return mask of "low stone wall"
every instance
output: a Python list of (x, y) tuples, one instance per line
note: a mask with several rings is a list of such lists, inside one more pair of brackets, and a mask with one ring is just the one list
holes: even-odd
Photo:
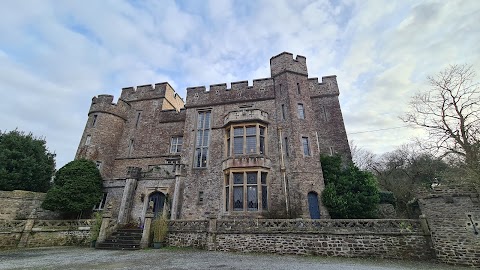
[(0, 220), (0, 249), (6, 249), (30, 247), (70, 246), (68, 245), (82, 246), (89, 245), (90, 241), (90, 229), (94, 220), (38, 220), (30, 219), (28, 220), (16, 220), (8, 221)]
[(433, 258), (432, 250), (418, 220), (271, 220), (267, 219), (253, 220), (213, 220), (207, 221), (171, 221), (168, 241), (170, 246), (191, 246), (220, 251), (259, 252), (265, 252), (281, 254), (320, 255), (352, 257), (368, 257), (423, 260)]
[(16, 248), (19, 242), (27, 222), (26, 220), (20, 220), (4, 221), (0, 220), (0, 249), (9, 249)]
[(170, 246), (183, 247), (193, 247), (202, 249), (206, 249), (207, 239), (208, 233), (209, 221), (205, 220), (191, 221), (185, 221), (178, 220), (174, 221), (170, 221), (169, 226), (169, 235), (167, 240)]
[(432, 241), (435, 248), (436, 256), (439, 261), (450, 264), (480, 267), (480, 197), (474, 187), (462, 186), (439, 186), (422, 193), (419, 200), (420, 209), (427, 218), (431, 232)]
[(60, 215), (54, 212), (42, 209), (41, 205), (46, 195), (46, 193), (35, 192), (19, 190), (15, 190), (13, 191), (0, 191), (0, 220), (18, 220), (27, 219), (33, 211), (35, 213), (38, 219), (56, 219)]

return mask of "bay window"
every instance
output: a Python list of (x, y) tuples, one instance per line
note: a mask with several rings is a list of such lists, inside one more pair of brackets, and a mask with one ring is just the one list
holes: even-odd
[(227, 156), (236, 155), (261, 154), (265, 154), (265, 145), (266, 127), (260, 124), (246, 124), (242, 125), (234, 125), (226, 129), (226, 142)]
[(244, 212), (250, 212), (264, 210), (268, 210), (268, 195), (267, 176), (267, 172), (261, 171), (236, 171), (225, 174), (225, 211)]

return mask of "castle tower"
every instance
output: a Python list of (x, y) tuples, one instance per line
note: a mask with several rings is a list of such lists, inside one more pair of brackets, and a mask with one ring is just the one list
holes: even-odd
[(113, 104), (113, 96), (109, 95), (100, 95), (97, 97), (93, 97), (91, 106), (88, 114), (88, 118), (75, 158), (76, 159), (84, 158), (95, 161), (104, 179), (111, 178), (112, 171), (118, 146), (127, 118), (127, 112), (130, 106), (121, 99), (117, 104)]
[(302, 56), (293, 57), (291, 53), (285, 52), (271, 58), (271, 75), (274, 80), (277, 103), (277, 123), (279, 136), (281, 140), (282, 152), (284, 163), (281, 169), (286, 187), (287, 203), (292, 216), (312, 217), (327, 216), (327, 212), (321, 203), (320, 196), (324, 186), (323, 178), (321, 173), (320, 154), (316, 129), (314, 109), (310, 98), (306, 58)]

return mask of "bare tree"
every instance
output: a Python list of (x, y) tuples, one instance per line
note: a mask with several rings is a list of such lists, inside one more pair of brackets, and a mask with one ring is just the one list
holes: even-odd
[(410, 110), (401, 120), (425, 128), (428, 132), (429, 136), (428, 140), (423, 142), (423, 146), (429, 150), (437, 150), (442, 156), (453, 155), (460, 158), (464, 163), (471, 180), (479, 183), (480, 173), (480, 93), (479, 83), (475, 81), (475, 73), (471, 66), (463, 65), (452, 65), (435, 76), (427, 78), (432, 88), (428, 91), (418, 93), (413, 97), (410, 103)]
[(362, 170), (373, 171), (374, 163), (375, 163), (376, 155), (368, 150), (365, 149), (360, 147), (353, 141), (350, 142), (350, 147), (352, 158), (352, 160), (356, 166)]
[(410, 217), (408, 202), (415, 198), (417, 191), (420, 189), (430, 188), (433, 183), (448, 183), (452, 176), (457, 174), (456, 168), (451, 167), (443, 160), (434, 156), (427, 152), (419, 150), (417, 146), (413, 144), (408, 144), (400, 146), (393, 151), (384, 154), (378, 158), (373, 169), (379, 185), (383, 190), (387, 190), (393, 192), (397, 200), (397, 214), (405, 218)]

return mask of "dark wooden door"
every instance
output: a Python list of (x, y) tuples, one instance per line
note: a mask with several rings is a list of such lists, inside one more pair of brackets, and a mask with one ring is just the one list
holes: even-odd
[(153, 202), (153, 209), (154, 217), (158, 217), (156, 216), (162, 215), (165, 201), (165, 195), (161, 192), (155, 192), (151, 194), (149, 198), (149, 201)]
[(320, 213), (318, 201), (318, 194), (315, 192), (309, 192), (308, 195), (308, 201), (310, 216), (313, 219), (320, 219)]

